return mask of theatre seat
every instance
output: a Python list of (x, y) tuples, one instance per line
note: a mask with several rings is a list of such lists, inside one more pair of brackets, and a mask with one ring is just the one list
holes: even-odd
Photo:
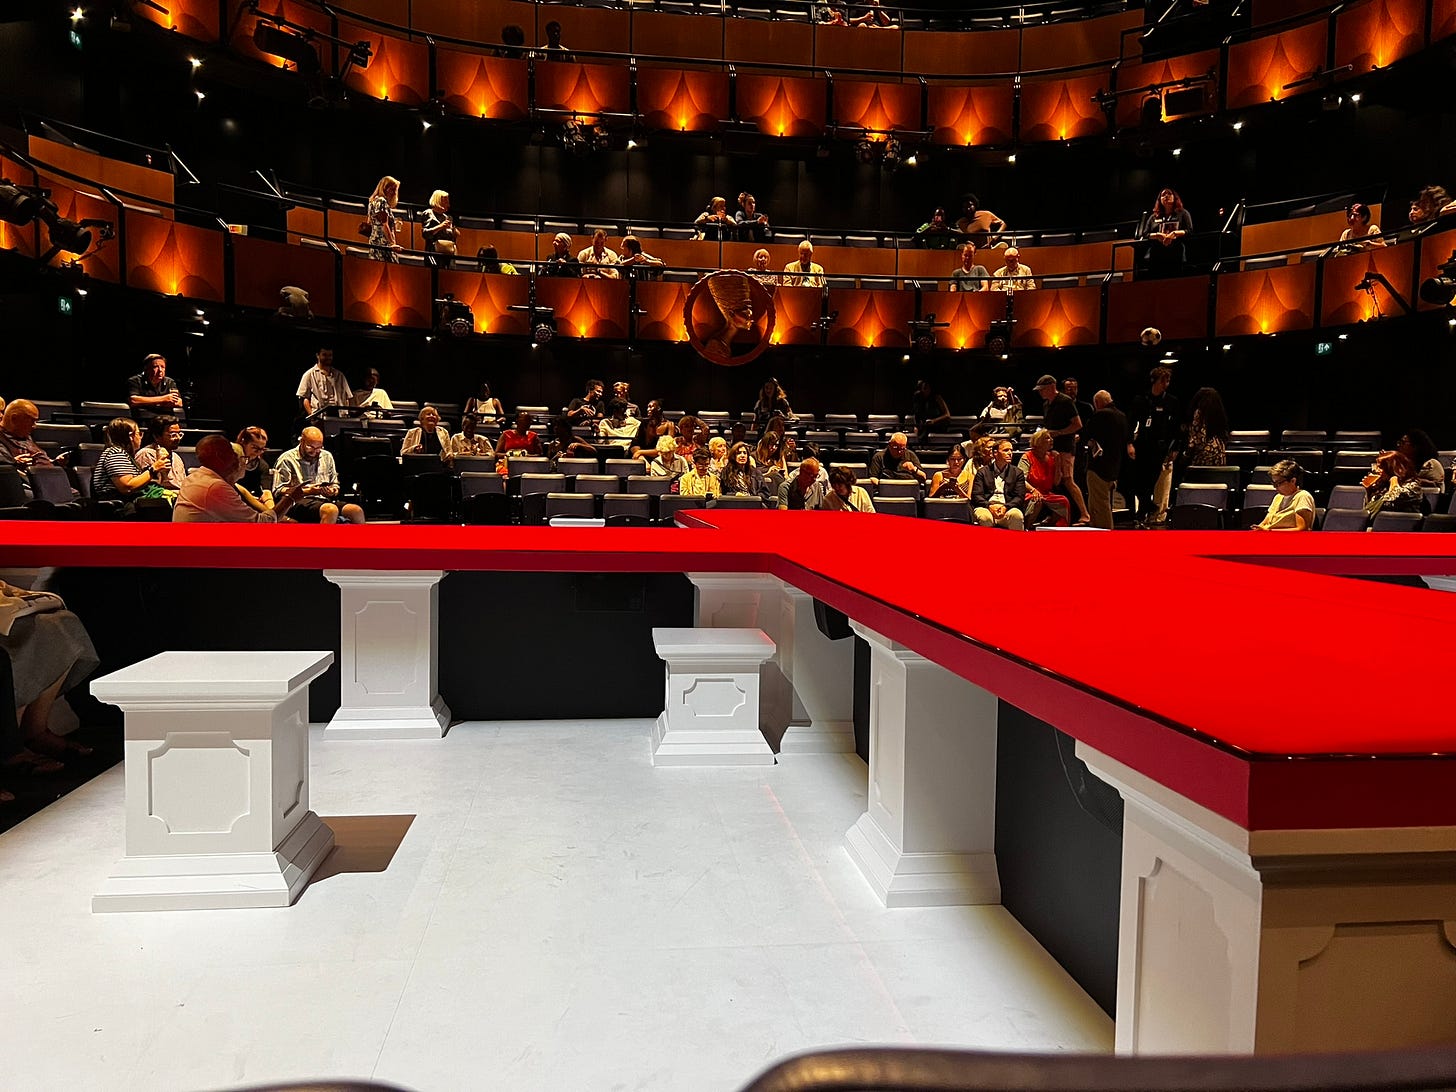
[(505, 484), (503, 479), (497, 474), (493, 472), (482, 473), (472, 472), (461, 473), (459, 480), (462, 498), (468, 498), (480, 495), (505, 495)]
[(735, 509), (746, 510), (762, 510), (766, 507), (760, 498), (751, 496), (741, 496), (740, 495), (719, 497), (713, 507), (731, 510)]
[(1272, 485), (1250, 485), (1244, 489), (1240, 523), (1242, 527), (1249, 528), (1260, 522), (1268, 512), (1269, 505), (1273, 502), (1276, 491)]
[(919, 481), (911, 480), (902, 480), (880, 479), (875, 495), (876, 505), (880, 498), (906, 498), (919, 499), (923, 487)]
[(924, 518), (969, 523), (971, 519), (971, 509), (967, 500), (955, 498), (928, 498), (922, 503), (921, 513)]
[(1203, 484), (1186, 482), (1177, 489), (1176, 506), (1208, 506), (1222, 513), (1229, 508), (1229, 487), (1225, 484)]
[[(698, 497), (675, 495), (666, 495), (658, 498), (658, 515), (660, 519), (669, 520), (673, 519), (678, 512), (687, 509), (694, 509), (706, 507), (704, 498)], [(1450, 517), (1455, 524), (1456, 517)]]
[(602, 516), (609, 520), (616, 516), (631, 515), (638, 516), (644, 519), (651, 519), (653, 498), (649, 494), (637, 493), (616, 493), (602, 496)]
[(913, 497), (895, 496), (876, 496), (873, 501), (877, 514), (894, 515), (905, 517), (915, 517), (919, 515), (917, 499)]
[(622, 479), (614, 475), (580, 474), (575, 477), (574, 488), (575, 492), (595, 496), (617, 493), (622, 490)]
[(592, 518), (596, 515), (596, 496), (576, 493), (553, 493), (546, 494), (545, 518), (549, 520), (555, 517)]
[(628, 494), (645, 494), (650, 496), (659, 497), (670, 493), (673, 480), (666, 477), (635, 474), (626, 478), (624, 490)]
[(1222, 510), (1211, 505), (1202, 503), (1180, 503), (1173, 506), (1169, 512), (1170, 522), (1173, 530), (1219, 530), (1223, 527)]
[(1366, 529), (1367, 518), (1362, 508), (1358, 509), (1343, 509), (1331, 508), (1325, 514), (1323, 520), (1320, 524), (1320, 529), (1326, 531), (1362, 531)]
[(1326, 507), (1333, 509), (1352, 509), (1363, 510), (1366, 500), (1366, 490), (1360, 485), (1341, 484), (1333, 486)]
[(1370, 525), (1372, 531), (1415, 531), (1420, 529), (1423, 517), (1420, 513), (1402, 512), (1388, 512), (1382, 511), (1373, 518)]
[(1456, 532), (1456, 514), (1448, 513), (1434, 513), (1426, 517), (1421, 526), (1422, 532)]
[(520, 493), (523, 497), (535, 494), (541, 494), (566, 491), (566, 476), (562, 474), (528, 473), (520, 476)]
[(465, 523), (472, 525), (504, 526), (511, 523), (510, 499), (502, 492), (483, 492), (465, 497), (462, 506), (462, 514)]

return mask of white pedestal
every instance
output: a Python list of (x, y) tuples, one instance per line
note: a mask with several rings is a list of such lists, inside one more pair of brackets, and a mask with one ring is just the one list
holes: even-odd
[(773, 765), (774, 754), (759, 729), (760, 666), (774, 654), (774, 644), (758, 629), (719, 629), (653, 628), (653, 637), (657, 653), (667, 664), (665, 708), (654, 727), (653, 765)]
[(334, 656), (327, 652), (168, 652), (91, 682), (91, 694), (125, 710), (126, 854), (93, 901), (93, 912), (286, 906), (292, 903), (334, 844), (334, 834), (309, 807), (308, 683), (329, 668)]
[(438, 739), (446, 733), (452, 715), (438, 692), (438, 587), (443, 571), (325, 571), (323, 576), (341, 588), (340, 706), (324, 732), (328, 739)]
[(1076, 751), (1097, 776), (1117, 788), (1125, 800), (1115, 1049), (1120, 1053), (1287, 1053), (1387, 1049), (1456, 1042), (1456, 828), (1250, 832), (1080, 742)]
[(994, 852), (997, 698), (910, 650), (857, 623), (851, 624), (871, 646), (870, 769), (867, 811), (847, 834), (847, 851), (887, 907), (1000, 903), (1000, 887)]

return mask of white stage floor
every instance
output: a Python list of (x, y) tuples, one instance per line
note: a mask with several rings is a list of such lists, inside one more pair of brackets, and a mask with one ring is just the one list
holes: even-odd
[(326, 742), (313, 730), (312, 807), (335, 827), (340, 847), (291, 909), (91, 915), (90, 900), (122, 852), (122, 769), (118, 766), (0, 838), (0, 1085), (9, 1090), (210, 1090), (275, 1080), (332, 1077), (372, 1078), (424, 1090), (731, 1092), (777, 1058), (809, 1048), (852, 1044), (930, 1044), (1018, 1050), (1111, 1050), (1112, 1022), (1001, 907), (884, 910), (843, 849), (843, 836), (864, 808), (867, 772), (857, 756), (794, 755), (758, 769), (654, 769), (650, 764), (651, 721), (460, 723), (441, 742)]

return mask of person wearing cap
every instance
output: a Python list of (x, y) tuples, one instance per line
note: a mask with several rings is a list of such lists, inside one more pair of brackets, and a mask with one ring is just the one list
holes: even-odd
[(717, 497), (721, 495), (721, 484), (718, 473), (713, 471), (711, 454), (707, 447), (700, 446), (693, 451), (692, 468), (681, 476), (678, 481), (680, 496)]
[(781, 283), (787, 286), (798, 286), (816, 288), (823, 288), (825, 284), (825, 272), (822, 266), (812, 260), (814, 249), (810, 240), (804, 239), (798, 245), (798, 258), (786, 265)]
[(1084, 427), (1074, 401), (1065, 394), (1058, 391), (1056, 378), (1048, 374), (1040, 377), (1035, 387), (1043, 402), (1043, 426), (1052, 438), (1057, 470), (1057, 489), (1060, 494), (1068, 497), (1077, 508), (1078, 514), (1077, 525), (1086, 525), (1091, 521), (1083, 495), (1074, 478), (1075, 450), (1076, 434)]
[(541, 266), (539, 270), (540, 274), (548, 276), (571, 277), (581, 277), (580, 261), (571, 254), (572, 239), (566, 232), (557, 232), (552, 241), (553, 253)]
[(1020, 261), (1018, 248), (1013, 246), (1007, 248), (1004, 254), (1004, 263), (993, 275), (991, 290), (1008, 292), (1035, 289), (1036, 285), (1032, 269)]

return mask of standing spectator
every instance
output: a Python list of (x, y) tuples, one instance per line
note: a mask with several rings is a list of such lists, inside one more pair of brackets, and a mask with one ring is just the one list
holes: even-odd
[(353, 402), (353, 393), (346, 378), (333, 364), (333, 349), (321, 347), (316, 353), (315, 365), (302, 376), (296, 393), (303, 413), (307, 417), (312, 417), (331, 407), (350, 406)]
[(929, 220), (919, 226), (914, 234), (914, 241), (923, 248), (948, 250), (956, 247), (959, 238), (946, 218), (945, 208), (937, 207)]
[(951, 291), (974, 292), (988, 290), (991, 284), (991, 276), (984, 266), (976, 262), (976, 248), (974, 243), (966, 242), (961, 248), (961, 263), (950, 275), (949, 287)]
[(721, 495), (721, 485), (719, 475), (713, 471), (708, 450), (699, 447), (693, 454), (693, 468), (679, 479), (679, 492), (681, 496), (700, 497), (716, 497)]
[(747, 273), (767, 288), (777, 287), (779, 281), (778, 275), (770, 269), (771, 256), (767, 249), (761, 247), (753, 253), (753, 266)]
[(1152, 209), (1144, 221), (1141, 237), (1147, 244), (1141, 254), (1144, 273), (1153, 278), (1181, 275), (1186, 261), (1186, 246), (1184, 239), (1192, 230), (1192, 221), (1177, 192), (1168, 187), (1160, 191)]
[(148, 427), (148, 444), (135, 452), (134, 461), (138, 469), (154, 466), (160, 456), (165, 456), (167, 465), (161, 471), (154, 474), (153, 484), (163, 490), (173, 493), (180, 491), (188, 472), (186, 467), (175, 454), (182, 441), (182, 428), (177, 419), (169, 415), (160, 415), (153, 418)]
[(1313, 528), (1315, 516), (1315, 504), (1312, 496), (1302, 488), (1303, 468), (1294, 460), (1286, 459), (1278, 462), (1270, 468), (1270, 479), (1276, 489), (1276, 495), (1263, 519), (1251, 529), (1260, 531), (1307, 531)]
[(591, 246), (581, 250), (577, 257), (582, 278), (618, 279), (621, 275), (615, 267), (619, 264), (618, 255), (607, 246), (607, 236), (604, 230), (598, 229), (594, 232)]
[(574, 423), (590, 423), (596, 421), (602, 414), (602, 398), (605, 386), (601, 379), (590, 379), (586, 382), (583, 395), (572, 400), (567, 407), (565, 416)]
[(1204, 387), (1196, 392), (1191, 403), (1191, 413), (1184, 451), (1184, 466), (1222, 466), (1227, 464), (1225, 448), (1229, 433), (1226, 412), (1220, 396), (1214, 388)]
[(1080, 385), (1078, 380), (1072, 377), (1068, 377), (1062, 381), (1062, 392), (1072, 399), (1079, 418), (1083, 423), (1084, 427), (1077, 435), (1074, 448), (1074, 479), (1085, 496), (1087, 489), (1087, 453), (1088, 439), (1085, 434), (1085, 425), (1090, 421), (1095, 407), (1079, 398)]
[(441, 268), (449, 268), (457, 252), (458, 231), (450, 213), (450, 195), (447, 191), (437, 190), (431, 194), (421, 229), (425, 250), (440, 255), (438, 261)]
[(837, 466), (830, 470), (828, 479), (829, 489), (820, 505), (821, 510), (865, 513), (874, 514), (875, 510), (873, 503), (866, 490), (857, 484), (853, 470), (845, 466)]
[(719, 242), (731, 239), (736, 232), (736, 223), (728, 212), (726, 198), (720, 196), (716, 196), (711, 199), (708, 209), (698, 215), (694, 223), (700, 239)]
[(740, 208), (735, 215), (739, 239), (743, 241), (763, 242), (772, 238), (772, 230), (767, 217), (757, 208), (756, 199), (752, 193), (743, 192), (738, 197)]
[[(513, 453), (523, 453), (530, 456), (541, 456), (543, 452), (540, 438), (531, 428), (533, 417), (529, 411), (518, 411), (514, 426), (503, 431), (498, 440), (497, 451), (500, 456), (508, 456)], [(571, 426), (568, 421), (568, 433)]]
[(362, 507), (352, 503), (338, 505), (340, 487), (336, 465), (332, 454), (325, 449), (323, 434), (318, 428), (310, 426), (302, 429), (299, 446), (280, 455), (275, 474), (275, 491), (297, 497), (289, 511), (289, 516), (298, 522), (336, 524), (342, 516), (347, 523), (361, 524), (366, 521)]
[(927, 477), (916, 454), (908, 448), (908, 438), (904, 433), (896, 432), (889, 437), (886, 448), (875, 453), (872, 458), (868, 473), (871, 482), (877, 484), (881, 480), (915, 480), (925, 484)]
[(488, 427), (499, 427), (504, 421), (504, 410), (501, 401), (493, 395), (489, 382), (482, 381), (477, 392), (468, 399), (463, 408), (463, 414), (474, 415), (478, 423)]
[(1004, 264), (994, 272), (990, 290), (1009, 292), (1025, 290), (1033, 290), (1037, 287), (1032, 268), (1020, 262), (1019, 249), (1013, 246), (1006, 249), (1004, 253)]
[(104, 435), (109, 445), (103, 450), (93, 471), (91, 493), (95, 501), (121, 501), (125, 512), (130, 512), (133, 504), (169, 467), (170, 455), (164, 450), (157, 453), (151, 464), (138, 470), (132, 456), (140, 446), (141, 434), (135, 422), (128, 418), (115, 418), (105, 427)]
[(1372, 223), (1372, 212), (1368, 205), (1357, 202), (1348, 206), (1346, 210), (1347, 227), (1342, 233), (1331, 253), (1346, 254), (1383, 247), (1385, 243), (1378, 225)]
[(477, 432), (479, 418), (473, 413), (465, 413), (462, 417), (461, 432), (450, 438), (446, 461), (453, 463), (457, 457), (483, 457), (488, 458), (494, 455), (494, 448), (490, 440), (484, 435)]
[(377, 184), (367, 202), (367, 217), (370, 230), (368, 240), (369, 246), (373, 248), (375, 258), (382, 261), (393, 262), (397, 261), (395, 252), (403, 248), (397, 238), (398, 221), (394, 210), (398, 205), (400, 181), (392, 176), (384, 176)]
[(783, 285), (817, 288), (825, 287), (825, 272), (823, 267), (813, 261), (814, 246), (806, 239), (798, 243), (798, 258), (786, 265), (782, 279)]
[(372, 367), (366, 370), (364, 386), (359, 390), (354, 392), (351, 401), (357, 407), (375, 407), (385, 410), (393, 410), (393, 404), (387, 392), (379, 385), (380, 375), (378, 369)]
[(780, 417), (787, 421), (795, 417), (784, 391), (776, 379), (771, 377), (764, 382), (757, 400), (752, 409), (755, 430), (762, 436), (768, 429), (770, 421), (775, 417)]
[(1111, 393), (1100, 389), (1093, 397), (1094, 409), (1084, 431), (1088, 444), (1088, 501), (1093, 526), (1112, 530), (1112, 493), (1119, 476), (1128, 439), (1128, 425), (1125, 415), (1114, 405)]
[(572, 241), (570, 235), (564, 232), (558, 232), (552, 239), (553, 253), (539, 267), (538, 271), (541, 275), (563, 277), (581, 277), (581, 268), (579, 260), (570, 253)]
[(1006, 225), (1004, 221), (988, 210), (980, 208), (976, 194), (968, 193), (963, 196), (962, 214), (956, 223), (957, 230), (978, 248), (984, 248), (993, 241), (993, 235), (1005, 230)]
[(1135, 399), (1132, 406), (1132, 435), (1125, 451), (1130, 461), (1126, 476), (1128, 486), (1124, 491), (1130, 501), (1135, 502), (1136, 521), (1143, 526), (1165, 519), (1164, 513), (1154, 510), (1160, 476), (1166, 471), (1171, 473), (1171, 460), (1178, 441), (1180, 420), (1177, 400), (1168, 393), (1172, 376), (1170, 369), (1159, 365), (1150, 372), (1150, 392)]
[(166, 375), (167, 362), (164, 356), (155, 353), (145, 356), (142, 372), (128, 379), (129, 395), (128, 400), (132, 415), (140, 424), (145, 425), (157, 414), (166, 413), (184, 420), (186, 415), (183, 397), (175, 380)]
[(973, 480), (970, 499), (973, 515), (979, 526), (1024, 530), (1027, 481), (1024, 472), (1012, 463), (1012, 442), (1002, 439), (995, 445), (992, 464), (977, 471)]
[(1073, 400), (1057, 390), (1056, 378), (1044, 374), (1037, 382), (1037, 390), (1043, 400), (1043, 424), (1052, 439), (1052, 445), (1057, 465), (1057, 480), (1054, 487), (1075, 504), (1078, 515), (1075, 525), (1084, 525), (1090, 522), (1090, 517), (1080, 490), (1074, 479), (1075, 437), (1083, 425)]
[(666, 264), (663, 260), (644, 251), (638, 237), (629, 234), (623, 238), (619, 265), (627, 270), (627, 275), (641, 280), (655, 279), (660, 275), (660, 271)]
[(937, 427), (947, 424), (950, 420), (951, 414), (944, 397), (934, 391), (930, 382), (924, 378), (917, 380), (915, 392), (912, 402), (912, 417), (916, 426), (918, 443), (924, 445), (928, 443), (930, 434)]
[(400, 450), (401, 455), (425, 454), (438, 456), (442, 462), (448, 462), (448, 454), (451, 444), (449, 433), (441, 424), (439, 412), (434, 406), (426, 405), (420, 411), (417, 426), (406, 431)]

